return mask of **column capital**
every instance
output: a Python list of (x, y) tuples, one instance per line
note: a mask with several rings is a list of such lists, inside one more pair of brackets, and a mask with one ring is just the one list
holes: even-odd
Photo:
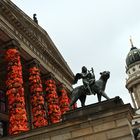
[(30, 68), (33, 67), (38, 67), (36, 68), (40, 67), (40, 62), (35, 58), (31, 59), (30, 61), (28, 61), (26, 65)]
[(20, 45), (19, 42), (13, 39), (12, 39), (8, 41), (3, 44), (3, 48), (6, 49), (14, 48), (19, 50)]
[(56, 80), (55, 75), (53, 73), (49, 72), (50, 73), (45, 74), (42, 76), (44, 80), (50, 80), (48, 79)]
[(63, 88), (66, 89), (66, 85), (60, 82), (61, 83), (57, 84), (58, 89), (61, 88), (59, 89)]

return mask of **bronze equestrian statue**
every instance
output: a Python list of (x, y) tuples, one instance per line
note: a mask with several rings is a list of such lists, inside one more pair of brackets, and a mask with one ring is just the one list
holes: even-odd
[(77, 83), (78, 80), (81, 79), (83, 80), (83, 85), (77, 87), (73, 89), (72, 93), (71, 94), (71, 100), (70, 107), (79, 99), (81, 101), (81, 105), (82, 107), (85, 106), (86, 95), (96, 95), (97, 93), (98, 101), (101, 102), (101, 98), (102, 96), (108, 100), (110, 99), (105, 92), (105, 89), (107, 81), (108, 80), (110, 76), (110, 72), (109, 71), (105, 71), (100, 73), (101, 76), (100, 76), (99, 80), (95, 80), (95, 77), (94, 72), (92, 67), (91, 71), (88, 71), (86, 67), (84, 66), (82, 67), (82, 71), (81, 73), (77, 73), (74, 80), (74, 84)]

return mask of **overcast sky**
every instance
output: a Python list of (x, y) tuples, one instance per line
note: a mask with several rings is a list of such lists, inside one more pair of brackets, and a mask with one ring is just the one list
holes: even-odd
[[(126, 81), (125, 80), (127, 76), (125, 72), (125, 60), (128, 53), (131, 47), (129, 40), (130, 35), (132, 36), (134, 44), (136, 47), (140, 48), (140, 0), (12, 0), (15, 4), (23, 10), (26, 14), (32, 18), (32, 15), (36, 12), (39, 24), (39, 25), (43, 27), (48, 33), (70, 67), (74, 74), (81, 72), (81, 68), (84, 64), (89, 69), (93, 66), (97, 80), (99, 77), (99, 72), (106, 70), (111, 71), (111, 76), (107, 84), (106, 92), (111, 99), (116, 96), (120, 96), (123, 100), (125, 104), (131, 102), (130, 96), (125, 86)], [(91, 95), (87, 99), (86, 104), (90, 104), (95, 102), (96, 96)]]

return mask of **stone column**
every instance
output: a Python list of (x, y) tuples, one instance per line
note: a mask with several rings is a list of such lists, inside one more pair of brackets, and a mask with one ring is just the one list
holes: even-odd
[(20, 45), (15, 40), (11, 40), (5, 44), (6, 51), (5, 55), (5, 59), (7, 63), (7, 77), (6, 84), (7, 90), (6, 94), (8, 98), (9, 119), (9, 133), (10, 135), (17, 134), (21, 132), (27, 131), (28, 129), (27, 115), (25, 107), (24, 91), (23, 84), (22, 71), (22, 67), (20, 59), (20, 55), (18, 49), (18, 48)]
[(50, 123), (56, 123), (61, 121), (61, 113), (59, 105), (57, 92), (56, 89), (56, 84), (54, 76), (50, 73), (50, 74), (45, 76), (45, 89), (46, 87), (45, 99), (47, 103), (48, 113), (48, 115)]
[(35, 59), (34, 59), (30, 61), (28, 65), (29, 65), (29, 80), (30, 94), (32, 113), (33, 119), (32, 123), (33, 123), (34, 128), (36, 128), (48, 125), (48, 123), (46, 113), (45, 107), (44, 103), (43, 90), (42, 82), (40, 77), (39, 62)]
[(137, 109), (137, 108), (133, 94), (133, 92), (129, 92), (133, 103), (134, 108)]
[(133, 91), (136, 103), (137, 103), (137, 107), (140, 108), (140, 104), (138, 95), (137, 88), (135, 87), (133, 87)]
[(66, 89), (65, 85), (61, 83), (62, 84), (60, 84), (57, 86), (58, 90), (59, 100), (59, 104), (61, 112), (62, 115), (66, 113), (66, 112), (70, 110), (69, 106), (70, 108), (69, 104), (69, 100)]

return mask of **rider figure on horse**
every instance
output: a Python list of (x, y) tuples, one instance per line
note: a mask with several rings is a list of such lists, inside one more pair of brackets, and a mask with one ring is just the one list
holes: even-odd
[[(84, 66), (83, 65), (81, 75), (83, 83), (85, 89), (88, 89), (89, 94), (92, 95), (93, 94), (91, 90), (90, 85), (95, 82), (95, 77), (93, 68), (92, 67), (91, 71), (87, 70), (88, 69)], [(91, 74), (91, 72), (92, 72), (92, 73)]]
[(84, 85), (81, 85), (73, 89), (71, 95), (71, 99), (70, 106), (71, 106), (79, 99), (81, 101), (81, 105), (82, 107), (85, 106), (86, 95), (90, 95), (92, 94), (97, 95), (99, 103), (100, 101), (101, 103), (101, 98), (102, 96), (108, 100), (110, 99), (105, 92), (105, 89), (107, 81), (108, 80), (110, 76), (110, 72), (108, 71), (104, 71), (101, 73), (99, 74), (101, 75), (99, 79), (100, 80), (95, 80), (95, 77), (94, 72), (92, 67), (90, 71), (84, 66), (82, 67), (82, 71), (81, 73), (77, 73), (74, 77), (73, 82), (73, 84), (76, 84), (80, 78), (81, 80), (82, 78), (83, 84)]

